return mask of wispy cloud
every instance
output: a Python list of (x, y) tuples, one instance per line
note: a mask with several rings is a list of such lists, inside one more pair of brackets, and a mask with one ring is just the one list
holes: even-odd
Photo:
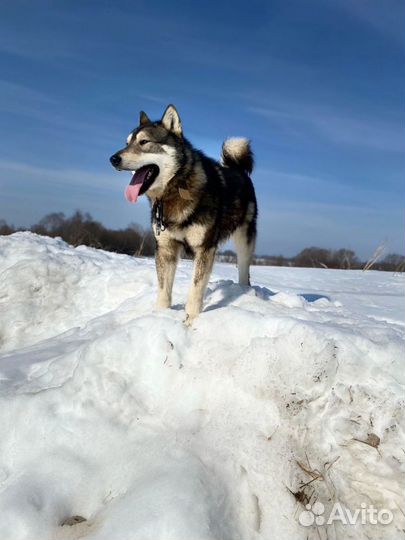
[[(31, 25), (26, 21), (20, 21), (19, 26), (11, 27), (7, 23), (7, 17), (2, 17), (0, 24), (1, 35), (0, 44), (0, 51), (9, 54), (32, 60), (45, 61), (64, 61), (74, 58), (77, 53), (77, 49), (75, 41), (67, 38), (66, 33), (56, 26), (48, 25), (46, 32), (41, 31), (41, 28), (36, 24)], [(47, 8), (42, 9), (47, 10)]]
[(17, 84), (7, 80), (0, 80), (0, 112), (26, 115), (32, 117), (38, 117), (42, 112), (50, 107), (55, 107), (58, 102), (49, 95), (48, 95), (23, 85)]
[(352, 0), (341, 0), (337, 2), (334, 0), (327, 0), (332, 3), (334, 8), (340, 9), (364, 24), (372, 28), (382, 35), (386, 36), (405, 47), (405, 33), (404, 29), (405, 7), (403, 0), (391, 0), (388, 2), (380, 2), (372, 0), (364, 0), (360, 1)]
[(398, 191), (392, 189), (392, 185), (396, 185), (397, 179), (388, 178), (383, 186), (380, 182), (372, 185), (368, 182), (354, 182), (352, 178), (339, 174), (322, 177), (314, 175), (277, 170), (265, 167), (259, 167), (255, 172), (255, 183), (260, 193), (262, 186), (271, 186), (271, 200), (290, 202), (300, 207), (307, 201), (319, 203), (326, 203), (330, 202), (334, 205), (339, 205), (365, 211), (375, 210), (377, 200), (384, 211), (396, 214), (402, 214), (402, 209), (398, 205), (398, 197), (405, 195), (405, 187)]
[(0, 217), (18, 225), (27, 226), (36, 222), (45, 215), (57, 211), (62, 211), (68, 214), (78, 209), (88, 211), (97, 219), (114, 228), (127, 226), (131, 222), (137, 222), (144, 226), (148, 226), (150, 213), (148, 203), (144, 198), (135, 206), (129, 205), (124, 197), (124, 188), (130, 177), (130, 173), (118, 174), (111, 169), (111, 174), (78, 169), (59, 169), (37, 166), (25, 163), (0, 160)]
[(338, 115), (326, 108), (323, 109), (315, 106), (301, 105), (293, 103), (286, 106), (274, 107), (262, 107), (258, 106), (248, 107), (249, 111), (268, 119), (282, 124), (284, 128), (308, 138), (308, 128), (311, 132), (338, 144), (353, 145), (380, 151), (399, 153), (403, 152), (405, 141), (405, 137), (402, 127), (399, 122), (395, 124), (369, 119), (365, 120), (352, 116), (348, 116), (344, 113)]
[(42, 185), (75, 188), (90, 188), (114, 191), (119, 191), (129, 178), (130, 173), (126, 173), (127, 179), (124, 173), (120, 175), (121, 183), (120, 189), (120, 182), (114, 180), (114, 170), (111, 174), (107, 174), (99, 172), (65, 168), (61, 169), (42, 167), (24, 163), (12, 161), (0, 160), (1, 185), (4, 187), (11, 182), (7, 179), (12, 175), (12, 183), (14, 187), (19, 178), (24, 188), (35, 189), (36, 181)]
[[(0, 113), (11, 114), (30, 121), (30, 126), (33, 119), (39, 125), (45, 125), (55, 129), (62, 130), (65, 134), (69, 131), (74, 137), (89, 141), (91, 138), (93, 147), (107, 142), (111, 144), (113, 140), (124, 142), (126, 132), (124, 126), (126, 122), (100, 110), (96, 116), (89, 111), (85, 117), (80, 107), (80, 103), (71, 102), (59, 96), (39, 91), (26, 85), (19, 84), (9, 81), (0, 79)], [(97, 130), (97, 137), (95, 140), (93, 135)], [(104, 129), (108, 125), (108, 132)]]

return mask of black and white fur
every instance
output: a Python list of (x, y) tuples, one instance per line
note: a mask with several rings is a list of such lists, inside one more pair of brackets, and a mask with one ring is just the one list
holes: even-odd
[[(235, 244), (238, 258), (239, 281), (240, 285), (249, 285), (249, 268), (255, 247), (256, 235), (257, 206), (254, 188), (250, 177), (253, 167), (253, 156), (248, 139), (228, 139), (223, 143), (221, 164), (206, 156), (200, 151), (195, 149), (183, 135), (181, 121), (174, 106), (169, 105), (160, 121), (153, 122), (141, 111), (139, 126), (128, 135), (127, 146), (112, 156), (111, 161), (118, 170), (137, 170), (141, 167), (151, 166), (150, 180), (142, 187), (141, 194), (145, 193), (152, 205), (152, 224), (156, 240), (156, 264), (158, 280), (158, 307), (167, 308), (171, 306), (173, 284), (178, 258), (182, 248), (193, 254), (194, 260), (193, 276), (186, 306), (186, 321), (189, 325), (202, 310), (203, 297), (209, 278), (218, 246), (232, 236)], [(164, 230), (156, 220), (155, 213), (158, 204), (162, 206)]]

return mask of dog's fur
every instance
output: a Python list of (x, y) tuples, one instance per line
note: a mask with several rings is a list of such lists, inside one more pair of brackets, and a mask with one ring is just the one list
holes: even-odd
[[(152, 224), (156, 240), (156, 264), (159, 290), (157, 303), (160, 308), (168, 308), (171, 304), (172, 289), (178, 257), (182, 246), (194, 255), (194, 272), (186, 306), (186, 321), (189, 325), (201, 311), (204, 292), (209, 279), (218, 245), (232, 236), (235, 243), (238, 259), (239, 281), (240, 285), (249, 285), (249, 267), (255, 246), (256, 234), (257, 204), (253, 185), (249, 175), (253, 168), (253, 156), (248, 139), (228, 139), (223, 143), (221, 164), (206, 156), (200, 151), (195, 149), (183, 136), (180, 118), (174, 106), (169, 105), (160, 121), (153, 122), (141, 111), (139, 125), (128, 137), (126, 147), (116, 153), (111, 159), (118, 170), (136, 170), (143, 166), (153, 164), (159, 167), (157, 175), (145, 192), (152, 204)], [(162, 201), (165, 230), (159, 231), (153, 211), (156, 201)]]

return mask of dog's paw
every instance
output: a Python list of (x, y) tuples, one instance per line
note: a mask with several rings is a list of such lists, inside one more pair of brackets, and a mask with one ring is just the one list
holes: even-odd
[(197, 315), (193, 316), (189, 314), (186, 314), (186, 317), (183, 322), (184, 323), (186, 327), (192, 327), (194, 321)]
[(157, 310), (159, 310), (166, 309), (171, 307), (171, 302), (165, 299), (158, 299), (156, 302), (155, 306)]
[(186, 318), (184, 322), (187, 326), (192, 326), (192, 325), (194, 321), (199, 315), (202, 309), (202, 303), (197, 301), (193, 298), (189, 298), (186, 304), (185, 308)]

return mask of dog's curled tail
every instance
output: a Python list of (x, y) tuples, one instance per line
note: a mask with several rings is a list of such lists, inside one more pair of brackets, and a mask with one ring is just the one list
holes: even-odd
[(222, 148), (222, 162), (224, 166), (237, 168), (248, 174), (251, 174), (254, 164), (254, 158), (249, 139), (243, 138), (231, 138), (224, 141)]

